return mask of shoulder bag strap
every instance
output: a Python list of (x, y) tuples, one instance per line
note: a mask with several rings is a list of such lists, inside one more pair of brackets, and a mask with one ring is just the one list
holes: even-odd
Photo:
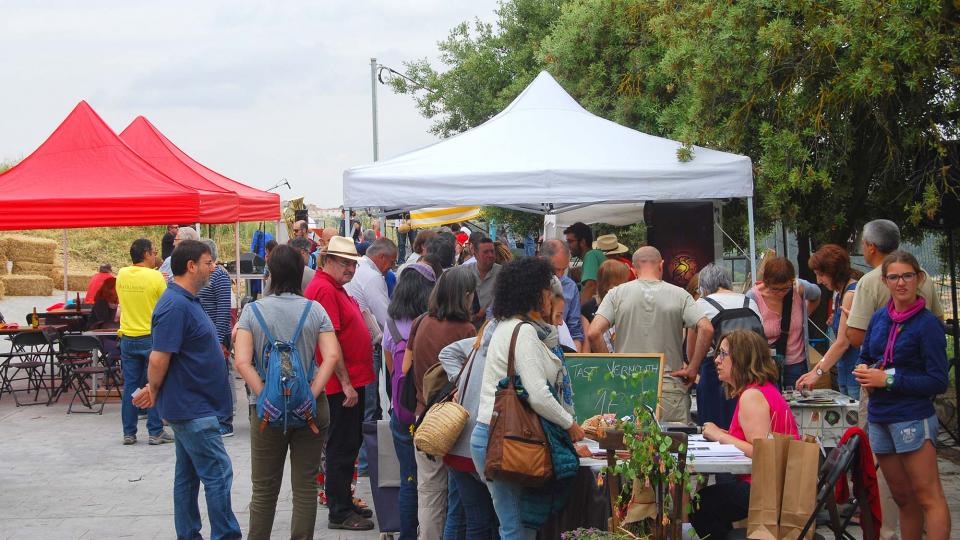
[(781, 317), (781, 333), (775, 345), (776, 350), (778, 355), (783, 356), (786, 352), (787, 344), (791, 322), (793, 297), (795, 292), (791, 289), (790, 293), (786, 295), (783, 301)]
[[(704, 300), (715, 308), (720, 312), (724, 311), (724, 309), (719, 302), (715, 301), (715, 300), (710, 298), (707, 296), (703, 296), (702, 299)], [(747, 302), (749, 301), (748, 299)]]
[(313, 300), (307, 300), (306, 304), (302, 313), (295, 331), (291, 339), (291, 343), (295, 346), (301, 334), (307, 318), (312, 307)]
[(750, 307), (750, 298), (746, 296), (744, 296), (743, 308), (749, 309)]
[(515, 388), (514, 380), (515, 374), (515, 349), (520, 329), (525, 323), (522, 322), (517, 324), (512, 334), (508, 357), (507, 373), (508, 383), (508, 388), (513, 389)]
[(395, 322), (392, 318), (387, 318), (387, 328), (395, 345), (404, 340)]
[(256, 303), (252, 303), (248, 306), (251, 308), (254, 315), (258, 321), (267, 339), (268, 343), (272, 344), (275, 341), (267, 325), (267, 324)]

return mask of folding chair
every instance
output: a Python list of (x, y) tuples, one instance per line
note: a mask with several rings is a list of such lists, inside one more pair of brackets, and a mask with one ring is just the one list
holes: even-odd
[(85, 354), (91, 359), (89, 364), (73, 368), (70, 373), (68, 382), (69, 388), (74, 390), (74, 394), (68, 407), (67, 415), (73, 413), (72, 407), (78, 398), (83, 406), (89, 410), (78, 410), (77, 413), (93, 413), (102, 414), (106, 401), (106, 397), (101, 401), (99, 409), (94, 410), (94, 405), (97, 385), (96, 380), (98, 376), (103, 376), (104, 382), (104, 389), (109, 392), (110, 388), (119, 388), (118, 383), (119, 369), (115, 361), (104, 353), (100, 342), (95, 336), (71, 335), (63, 337), (62, 346), (63, 353), (80, 357)]
[(863, 492), (853, 493), (851, 503), (847, 511), (842, 513), (835, 497), (835, 487), (839, 478), (852, 470), (854, 477), (861, 474), (858, 456), (861, 439), (859, 435), (852, 435), (843, 446), (832, 449), (821, 467), (817, 488), (816, 506), (798, 538), (803, 538), (811, 527), (816, 528), (816, 517), (821, 510), (827, 509), (830, 519), (828, 525), (837, 539), (854, 540), (856, 538), (846, 531), (858, 506), (860, 511), (860, 526), (863, 532), (863, 537), (871, 537), (875, 527), (867, 498), (867, 494)]
[[(35, 332), (31, 331), (19, 333), (13, 336), (11, 352), (0, 354), (0, 397), (4, 391), (13, 395), (17, 407), (42, 404), (48, 404), (51, 393), (51, 389), (44, 378), (44, 366), (53, 353), (51, 339), (43, 332)], [(29, 392), (35, 391), (35, 397), (33, 402), (21, 403), (17, 396), (18, 392)], [(26, 381), (26, 389), (14, 389), (14, 383), (19, 381)], [(42, 388), (47, 394), (48, 401), (39, 401), (39, 393)], [(17, 377), (22, 371), (26, 377)]]
[(92, 343), (97, 341), (97, 337), (68, 334), (61, 337), (61, 349), (57, 356), (60, 380), (60, 384), (55, 390), (50, 402), (58, 400), (60, 396), (71, 388), (71, 381), (75, 370), (92, 365), (97, 359), (97, 355), (91, 348)]

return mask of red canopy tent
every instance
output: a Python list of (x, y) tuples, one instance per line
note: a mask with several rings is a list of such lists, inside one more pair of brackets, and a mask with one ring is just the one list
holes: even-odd
[(139, 115), (120, 135), (120, 139), (149, 163), (178, 183), (197, 190), (199, 197), (199, 223), (234, 223), (239, 220), (239, 198), (237, 194), (208, 180), (196, 172), (171, 152), (160, 137), (162, 137), (146, 119)]
[[(193, 178), (202, 178), (206, 183), (214, 185), (224, 190), (236, 193), (239, 198), (239, 217), (232, 221), (276, 221), (280, 219), (280, 198), (278, 194), (261, 191), (230, 179), (210, 169), (196, 161), (176, 146), (143, 116), (138, 116), (121, 134), (121, 138), (146, 157), (140, 149), (150, 148), (149, 155), (165, 155), (164, 160), (171, 159), (177, 161), (176, 172), (171, 165), (171, 171), (180, 174), (185, 167), (194, 173)], [(181, 182), (181, 176), (168, 173), (173, 178)]]
[(199, 221), (199, 198), (197, 190), (177, 183), (152, 166), (124, 143), (104, 122), (85, 101), (81, 101), (46, 141), (28, 157), (0, 176), (0, 230), (94, 227), (163, 224)]

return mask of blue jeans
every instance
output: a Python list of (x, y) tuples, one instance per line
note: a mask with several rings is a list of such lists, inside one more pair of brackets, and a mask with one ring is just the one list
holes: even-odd
[(400, 517), (400, 528), (398, 540), (416, 540), (418, 531), (417, 472), (412, 435), (410, 433), (408, 424), (404, 424), (398, 421), (394, 413), (389, 420), (395, 449), (398, 458), (400, 471), (400, 484), (398, 502)]
[(176, 460), (174, 487), (174, 497), (175, 527), (178, 540), (189, 540), (202, 539), (200, 532), (202, 525), (198, 503), (199, 485), (203, 482), (212, 540), (241, 538), (240, 526), (232, 510), (231, 493), (233, 475), (231, 462), (219, 431), (219, 420), (211, 416), (185, 421), (168, 421), (175, 434)]
[(853, 371), (859, 360), (858, 354), (851, 354), (851, 351), (857, 351), (860, 349), (854, 349), (852, 346), (841, 358), (836, 364), (837, 374), (837, 383), (840, 392), (856, 400), (860, 400), (860, 386), (853, 375)]
[[(120, 339), (121, 361), (121, 366), (124, 378), (124, 386), (121, 407), (121, 417), (124, 436), (135, 436), (137, 432), (138, 415), (139, 411), (132, 403), (132, 394), (147, 383), (147, 373), (148, 361), (152, 348), (152, 337), (148, 335), (140, 337), (124, 337)], [(163, 427), (159, 414), (155, 408), (149, 408), (147, 412), (147, 428), (150, 435), (155, 436), (162, 434)]]
[[(380, 404), (379, 384), (382, 367), (382, 347), (378, 345), (374, 348), (373, 357), (375, 380), (364, 387), (365, 391), (363, 404), (364, 408), (363, 421), (366, 422), (380, 420), (382, 417), (382, 410)], [(362, 473), (366, 474), (368, 467), (366, 453), (366, 445), (362, 444), (358, 459), (358, 470)]]
[(447, 467), (448, 478), (447, 501), (447, 513), (444, 525), (443, 540), (462, 540), (465, 538), (466, 520), (460, 495), (451, 475), (453, 469)]
[[(452, 486), (456, 486), (457, 497), (465, 518), (465, 525), (460, 529), (465, 531), (465, 540), (489, 540), (494, 537), (497, 526), (497, 519), (489, 490), (476, 473), (467, 473), (450, 468), (447, 473), (451, 483), (450, 493), (454, 493)], [(448, 495), (448, 508), (452, 508), (451, 495)], [(451, 516), (448, 511), (447, 523), (449, 527)]]
[(233, 382), (232, 363), (229, 359), (226, 363), (227, 367), (226, 371), (227, 387), (229, 388), (230, 406), (231, 414), (228, 416), (220, 417), (219, 420), (221, 431), (229, 432), (233, 432), (233, 424), (234, 416), (232, 412), (235, 406), (235, 394)]
[[(488, 480), (487, 483), (491, 496), (494, 509), (499, 520), (499, 531), (501, 540), (532, 540), (536, 538), (536, 530), (524, 528), (521, 523), (521, 504), (524, 492), (524, 488), (518, 484), (509, 482)], [(489, 425), (477, 422), (470, 441), (472, 458), (478, 471), (484, 471), (489, 435)]]
[(796, 387), (796, 383), (799, 378), (807, 372), (807, 362), (800, 362), (795, 364), (790, 364), (782, 366), (781, 370), (782, 376), (781, 387), (780, 385), (781, 391), (787, 387)]

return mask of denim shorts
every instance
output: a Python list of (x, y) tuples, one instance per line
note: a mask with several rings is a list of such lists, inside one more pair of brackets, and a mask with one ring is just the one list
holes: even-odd
[(919, 449), (927, 438), (935, 443), (938, 432), (938, 417), (934, 415), (926, 419), (884, 424), (871, 422), (868, 424), (869, 440), (874, 454), (903, 454), (913, 452)]

